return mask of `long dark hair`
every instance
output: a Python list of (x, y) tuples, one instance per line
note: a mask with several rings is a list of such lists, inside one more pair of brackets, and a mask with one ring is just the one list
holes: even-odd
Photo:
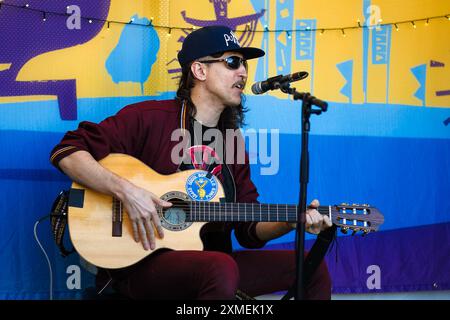
[[(191, 62), (186, 67), (182, 69), (182, 73), (179, 84), (176, 94), (176, 99), (182, 102), (185, 101), (190, 116), (194, 117), (197, 111), (196, 107), (191, 98), (191, 91), (195, 84), (194, 77), (191, 70)], [(223, 131), (226, 129), (236, 129), (240, 128), (245, 125), (244, 119), (245, 117), (245, 113), (249, 110), (242, 105), (245, 101), (245, 97), (243, 94), (241, 102), (238, 106), (232, 107), (227, 107), (222, 113), (219, 120), (219, 129)], [(210, 56), (216, 58), (221, 57), (223, 53), (218, 53)]]

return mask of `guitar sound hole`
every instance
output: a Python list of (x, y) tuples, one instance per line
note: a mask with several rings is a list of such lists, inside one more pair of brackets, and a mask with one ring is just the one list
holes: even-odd
[(172, 207), (167, 208), (163, 210), (163, 218), (169, 223), (173, 225), (180, 225), (185, 223), (187, 218), (186, 209), (187, 204), (185, 202), (178, 199), (174, 199), (170, 201), (173, 204)]
[(172, 203), (172, 207), (164, 208), (159, 212), (161, 220), (162, 225), (165, 229), (173, 231), (180, 231), (184, 230), (193, 224), (189, 220), (189, 203), (185, 194), (178, 192), (170, 192), (161, 197), (161, 199)]

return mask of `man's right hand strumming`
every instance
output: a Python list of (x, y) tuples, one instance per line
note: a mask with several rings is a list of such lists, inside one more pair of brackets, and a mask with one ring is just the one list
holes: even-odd
[(141, 241), (145, 250), (154, 250), (156, 246), (155, 239), (155, 228), (158, 234), (158, 237), (163, 238), (164, 234), (160, 219), (157, 212), (157, 207), (170, 207), (172, 204), (159, 198), (151, 192), (136, 186), (130, 183), (121, 200), (126, 211), (127, 212), (132, 223), (133, 231), (133, 235), (136, 242)]
[(59, 167), (74, 181), (87, 187), (102, 193), (114, 196), (121, 201), (132, 222), (134, 240), (141, 241), (145, 250), (155, 249), (155, 228), (159, 237), (163, 238), (163, 231), (159, 217), (156, 208), (158, 206), (169, 207), (173, 204), (160, 199), (154, 194), (146, 190), (135, 185), (129, 181), (115, 174), (101, 165), (93, 158), (91, 154), (85, 151), (77, 151), (62, 159), (59, 163)]

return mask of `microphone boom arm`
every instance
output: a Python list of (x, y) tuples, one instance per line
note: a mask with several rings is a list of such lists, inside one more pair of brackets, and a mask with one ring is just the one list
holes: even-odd
[(328, 107), (328, 103), (308, 94), (296, 91), (296, 88), (291, 88), (289, 83), (282, 83), (279, 88), (282, 92), (293, 95), (295, 101), (296, 100), (303, 100), (306, 94), (307, 96), (308, 102), (312, 105), (319, 107), (320, 107), (320, 110), (316, 110), (312, 109), (311, 112), (315, 114), (319, 114), (322, 112), (326, 112)]

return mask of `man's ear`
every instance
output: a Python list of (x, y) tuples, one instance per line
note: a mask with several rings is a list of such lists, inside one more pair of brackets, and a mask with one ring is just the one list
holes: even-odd
[(193, 62), (191, 66), (191, 71), (195, 79), (202, 81), (206, 80), (206, 69), (205, 65), (199, 62)]

